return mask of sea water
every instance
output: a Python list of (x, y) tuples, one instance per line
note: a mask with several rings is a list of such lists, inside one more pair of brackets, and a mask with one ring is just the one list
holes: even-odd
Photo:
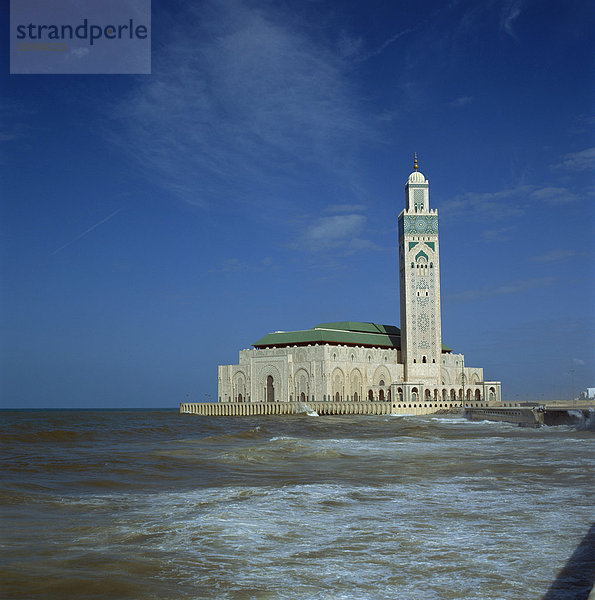
[(318, 417), (311, 415), (221, 418), (181, 415), (173, 410), (119, 411), (1, 411), (0, 566), (0, 597), (7, 599), (300, 599), (410, 599), (522, 599), (542, 597), (585, 535), (595, 517), (593, 464), (595, 433), (587, 428), (562, 426), (527, 429), (500, 423), (470, 422), (456, 416), (394, 417)]

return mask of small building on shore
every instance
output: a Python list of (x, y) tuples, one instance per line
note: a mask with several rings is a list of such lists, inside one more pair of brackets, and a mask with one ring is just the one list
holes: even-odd
[(442, 343), (441, 320), (439, 243), (437, 210), (429, 208), (429, 182), (419, 170), (416, 157), (414, 168), (405, 185), (405, 207), (398, 216), (398, 233), (400, 296), (400, 327), (366, 322), (345, 321), (319, 324), (310, 329), (295, 331), (275, 331), (254, 342), (253, 348), (240, 351), (238, 364), (218, 366), (218, 403), (253, 404), (326, 402), (341, 403), (382, 402), (391, 404), (392, 412), (398, 413), (418, 407), (426, 412), (468, 404), (477, 406), (498, 403), (501, 399), (501, 385), (499, 381), (485, 381), (482, 367), (466, 367), (464, 354), (456, 353)]

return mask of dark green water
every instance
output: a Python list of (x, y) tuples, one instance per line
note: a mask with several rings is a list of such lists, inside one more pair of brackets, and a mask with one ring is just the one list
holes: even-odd
[(542, 597), (594, 520), (593, 431), (565, 427), (526, 429), (495, 423), (471, 423), (455, 417), (282, 417), (209, 418), (146, 410), (137, 411), (0, 411), (1, 474), (0, 597), (7, 599), (101, 598), (112, 599), (429, 599), (525, 599)]

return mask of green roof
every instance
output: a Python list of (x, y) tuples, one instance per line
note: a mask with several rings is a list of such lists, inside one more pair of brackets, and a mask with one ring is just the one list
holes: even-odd
[[(257, 348), (309, 345), (330, 344), (401, 349), (400, 328), (390, 325), (384, 325), (367, 322), (362, 322), (342, 321), (344, 322), (323, 323), (316, 325), (313, 329), (296, 331), (271, 333), (265, 336), (252, 345)], [(448, 352), (452, 350), (443, 344), (442, 350)]]
[(362, 322), (342, 321), (344, 322), (322, 323), (315, 326), (314, 329), (322, 329), (341, 330), (353, 332), (380, 334), (384, 334), (396, 336), (400, 336), (400, 330), (395, 326), (387, 325), (383, 325), (367, 322)]

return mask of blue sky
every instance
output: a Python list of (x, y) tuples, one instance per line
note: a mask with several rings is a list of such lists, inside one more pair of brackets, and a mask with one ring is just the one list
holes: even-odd
[[(588, 1), (331, 2), (327, 1), (271, 2), (232, 0), (193, 3), (152, 0), (152, 75), (9, 75), (8, 55), (3, 53), (0, 86), (2, 405), (6, 407), (167, 407), (216, 396), (217, 365), (237, 362), (237, 352), (271, 331), (309, 328), (322, 321), (357, 320), (399, 325), (396, 227), (414, 151), (430, 184), (430, 201), (440, 218), (443, 340), (491, 379), (502, 380), (504, 400), (569, 398), (573, 369), (576, 392), (595, 385), (594, 203), (593, 8)], [(8, 27), (7, 7), (2, 14), (5, 35)]]

